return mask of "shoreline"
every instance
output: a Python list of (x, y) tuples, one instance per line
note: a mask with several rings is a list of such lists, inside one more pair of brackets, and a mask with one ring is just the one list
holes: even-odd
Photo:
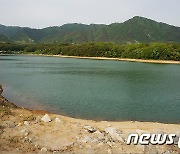
[[(156, 146), (148, 145), (127, 145), (126, 143), (129, 133), (136, 133), (140, 135), (144, 133), (159, 133), (163, 134), (165, 133), (169, 134), (172, 133), (176, 134), (180, 137), (180, 124), (166, 124), (155, 122), (121, 121), (123, 122), (111, 121), (99, 121), (79, 119), (69, 117), (38, 110), (31, 110), (19, 107), (10, 102), (5, 98), (1, 95), (3, 90), (0, 84), (0, 148), (0, 152), (11, 153), (23, 153), (27, 152), (32, 153), (39, 153), (37, 152), (48, 153), (56, 152), (61, 153), (63, 152), (68, 153), (105, 153), (150, 153), (148, 152), (163, 153), (168, 151), (175, 152), (180, 152), (180, 150), (176, 144), (170, 145), (154, 145)], [(46, 122), (42, 120), (42, 119), (46, 113), (50, 119)]]
[(180, 61), (166, 60), (152, 60), (138, 59), (122, 58), (116, 58), (100, 57), (89, 57), (77, 56), (73, 56), (59, 55), (55, 55), (39, 54), (21, 54), (24, 55), (39, 56), (55, 57), (68, 58), (83, 59), (99, 60), (107, 60), (122, 61), (134, 62), (147, 63), (162, 64), (180, 64)]

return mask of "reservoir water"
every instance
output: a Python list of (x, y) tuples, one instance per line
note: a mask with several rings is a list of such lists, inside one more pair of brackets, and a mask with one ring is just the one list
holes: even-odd
[(148, 121), (154, 121), (168, 123), (180, 123), (180, 65), (170, 64), (160, 64), (140, 63), (105, 60), (97, 60), (79, 59), (54, 57), (32, 56), (24, 56), (0, 55), (0, 83), (3, 85), (4, 89), (3, 95), (11, 101), (18, 105), (32, 109), (36, 109), (47, 110), (51, 112), (78, 118), (97, 120), (102, 120), (123, 121), (127, 120)]

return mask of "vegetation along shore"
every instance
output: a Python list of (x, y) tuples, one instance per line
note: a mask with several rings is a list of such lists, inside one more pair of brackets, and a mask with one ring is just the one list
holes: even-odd
[(118, 122), (114, 122), (102, 121), (98, 122), (90, 120), (86, 120), (76, 119), (55, 114), (52, 114), (45, 111), (28, 110), (21, 107), (18, 107), (9, 101), (1, 95), (3, 91), (2, 86), (0, 86), (0, 153), (25, 153), (23, 152), (36, 153), (38, 152), (43, 153), (101, 153), (179, 153), (180, 151), (178, 147), (176, 142), (172, 145), (132, 145), (134, 144), (128, 145), (126, 143), (129, 133), (138, 133), (139, 135), (145, 133), (155, 133), (166, 134), (175, 133), (179, 138), (180, 134), (180, 130), (179, 132), (180, 124), (166, 124), (150, 122), (140, 122), (134, 121)]
[(130, 61), (148, 62), (159, 63), (179, 63), (180, 59), (180, 44), (178, 43), (151, 43), (147, 44), (143, 43), (125, 44), (105, 43), (100, 42), (102, 43), (94, 43), (72, 44), (68, 43), (60, 44), (22, 44), (4, 43), (0, 43), (0, 49), (1, 53), (27, 54), (44, 55), (51, 55), (70, 56), (74, 58), (78, 58), (81, 57), (83, 58), (100, 59), (125, 60)]

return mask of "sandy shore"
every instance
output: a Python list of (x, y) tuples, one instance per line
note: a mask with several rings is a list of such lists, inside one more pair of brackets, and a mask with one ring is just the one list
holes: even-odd
[(56, 57), (69, 58), (84, 59), (99, 60), (109, 60), (124, 61), (134, 62), (149, 63), (164, 64), (180, 64), (180, 61), (163, 60), (149, 60), (137, 59), (121, 58), (115, 58), (99, 57), (89, 57), (73, 56), (58, 55), (54, 55), (40, 54), (28, 54), (30, 55), (39, 56), (43, 56)]
[(152, 145), (150, 144), (145, 146), (143, 145), (127, 145), (126, 142), (127, 138), (130, 133), (137, 133), (140, 135), (145, 132), (150, 133), (168, 133), (166, 134), (173, 133), (180, 135), (180, 124), (167, 124), (147, 122), (137, 122), (133, 121), (121, 122), (114, 122), (102, 121), (98, 122), (89, 120), (76, 119), (55, 114), (48, 113), (48, 115), (51, 121), (47, 122), (43, 122), (42, 118), (46, 113), (45, 111), (34, 111), (18, 107), (11, 103), (2, 96), (1, 97), (2, 90), (0, 85), (0, 153), (83, 153), (81, 154), (92, 153), (137, 153), (180, 153), (179, 147), (175, 144), (171, 145)]

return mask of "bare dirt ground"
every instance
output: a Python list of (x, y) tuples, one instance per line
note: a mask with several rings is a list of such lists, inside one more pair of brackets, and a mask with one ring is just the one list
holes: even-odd
[[(134, 144), (128, 145), (126, 144), (127, 138), (130, 133), (135, 133), (142, 134), (146, 132), (149, 133), (158, 133), (165, 134), (174, 133), (180, 135), (180, 124), (166, 124), (146, 122), (137, 122), (133, 121), (121, 122), (112, 122), (102, 121), (98, 122), (89, 120), (76, 119), (55, 114), (48, 113), (43, 111), (33, 111), (17, 107), (4, 98), (3, 96), (0, 96), (0, 151), (1, 154), (12, 153), (14, 154), (19, 153), (76, 153), (80, 154), (103, 153), (101, 154), (107, 153), (111, 154), (112, 153), (162, 153), (166, 154), (173, 153), (180, 153), (180, 149), (178, 148), (177, 144), (169, 145), (132, 145)], [(43, 121), (42, 117), (47, 113), (48, 115)], [(2, 91), (0, 86), (0, 95), (1, 95)]]

